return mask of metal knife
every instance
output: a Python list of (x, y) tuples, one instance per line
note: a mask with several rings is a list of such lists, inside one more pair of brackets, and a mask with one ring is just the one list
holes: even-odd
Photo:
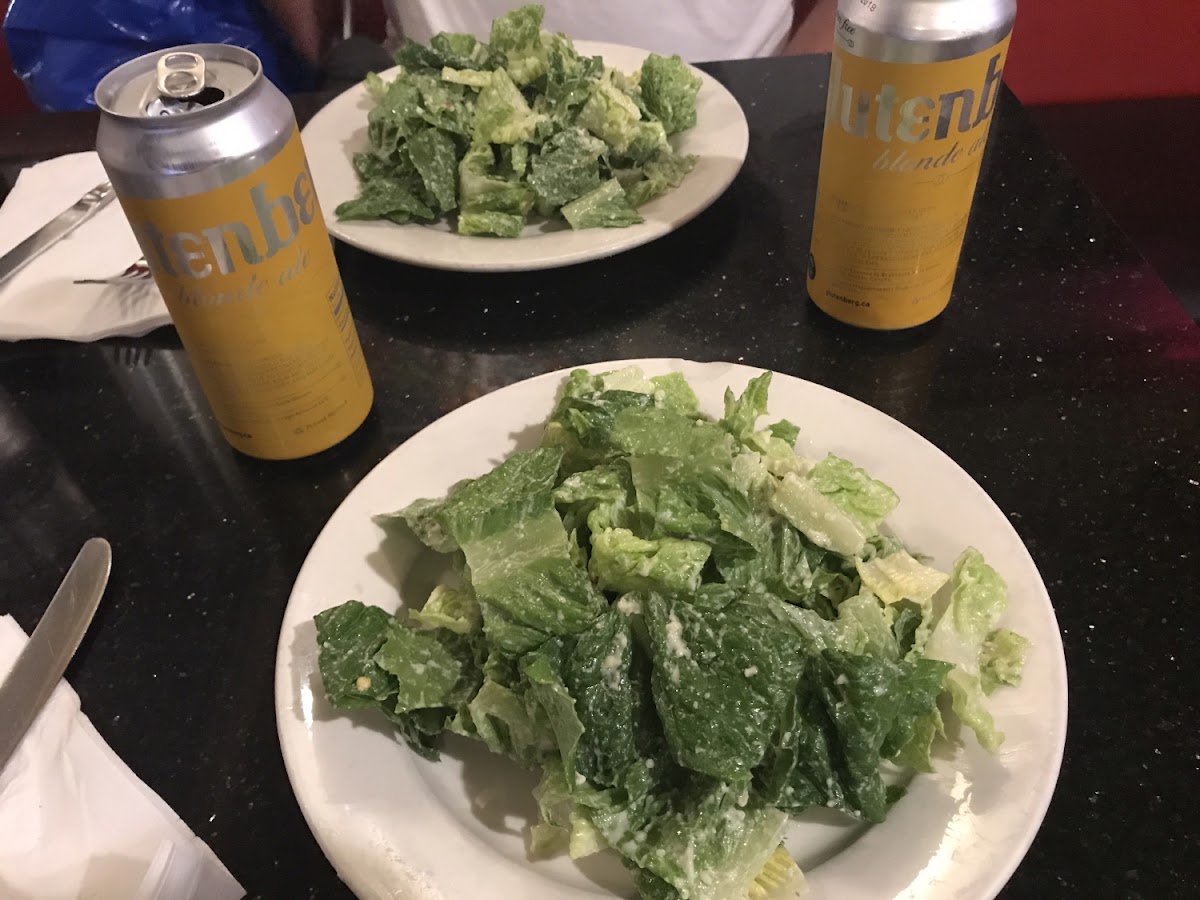
[(73, 231), (107, 205), (115, 195), (110, 183), (104, 182), (86, 193), (74, 204), (0, 258), (0, 286), (27, 264)]
[(2, 770), (58, 683), (89, 625), (105, 589), (111, 567), (111, 546), (102, 538), (91, 538), (84, 544), (31, 636), (6, 677), (0, 684), (0, 770)]

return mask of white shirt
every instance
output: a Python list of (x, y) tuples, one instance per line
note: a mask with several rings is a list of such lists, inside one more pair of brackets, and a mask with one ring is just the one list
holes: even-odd
[[(564, 33), (572, 38), (633, 46), (666, 55), (677, 54), (691, 62), (776, 55), (785, 45), (791, 29), (793, 14), (792, 0), (542, 0), (546, 10), (543, 30)], [(441, 31), (466, 32), (487, 40), (492, 20), (511, 10), (517, 0), (386, 0), (391, 23), (406, 37), (424, 43)]]

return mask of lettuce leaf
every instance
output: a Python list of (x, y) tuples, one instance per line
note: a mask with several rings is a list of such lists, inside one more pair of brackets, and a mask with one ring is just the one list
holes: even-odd
[(895, 662), (901, 658), (900, 646), (892, 629), (891, 613), (873, 593), (864, 592), (847, 599), (837, 606), (838, 644), (840, 648), (861, 655), (867, 655)]
[(516, 181), (506, 180), (493, 174), (491, 170), (495, 163), (495, 156), (489, 144), (473, 145), (458, 164), (458, 194), (461, 207), (460, 221), (465, 214), (495, 212), (522, 219), (532, 207), (534, 200), (534, 192), (529, 186)]
[(1001, 628), (991, 632), (985, 642), (980, 653), (981, 685), (985, 693), (991, 695), (999, 686), (1018, 686), (1021, 680), (1025, 657), (1031, 643), (1021, 635), (1009, 629)]
[(467, 235), (506, 237), (517, 237), (524, 228), (524, 217), (499, 211), (479, 210), (477, 211), (464, 211), (459, 214), (457, 221), (457, 233)]
[(726, 388), (724, 399), (725, 413), (719, 424), (736, 438), (743, 441), (751, 434), (758, 419), (767, 413), (767, 401), (772, 372), (764, 372), (747, 383), (741, 395), (735, 397), (731, 389)]
[(589, 572), (600, 589), (623, 593), (633, 591), (656, 591), (673, 595), (699, 589), (701, 572), (710, 555), (711, 548), (707, 543), (671, 538), (645, 540), (622, 528), (610, 528), (592, 533)]
[(777, 719), (790, 693), (794, 690), (805, 661), (800, 642), (757, 605), (737, 600), (721, 610), (699, 609), (687, 602), (650, 594), (645, 603), (645, 613), (652, 651), (654, 700), (672, 753), (681, 766), (727, 781), (745, 781), (766, 752)]
[(614, 606), (579, 637), (565, 664), (565, 678), (584, 729), (577, 748), (576, 770), (596, 786), (616, 786), (622, 784), (626, 773), (645, 755), (653, 754), (658, 738), (647, 698), (648, 671), (645, 659), (640, 656), (628, 618)]
[(537, 194), (538, 200), (553, 210), (600, 187), (599, 160), (606, 149), (604, 142), (593, 137), (581, 128), (571, 128), (561, 131), (544, 144), (539, 154), (533, 157), (529, 182)]
[(422, 220), (432, 221), (435, 213), (418, 194), (416, 183), (388, 178), (375, 178), (366, 185), (358, 197), (340, 203), (334, 211), (339, 218), (346, 220), (373, 219), (388, 217), (404, 217), (407, 221)]
[(820, 611), (827, 618), (833, 618), (835, 606), (858, 592), (859, 583), (852, 568), (847, 569), (844, 560), (807, 539), (786, 520), (775, 518), (768, 521), (768, 533), (766, 542), (754, 545), (757, 552), (749, 555), (739, 550), (728, 552), (716, 551), (715, 557), (719, 571), (726, 582), (744, 592), (769, 594), (789, 603)]
[(699, 780), (674, 793), (651, 792), (631, 800), (589, 810), (590, 818), (606, 841), (638, 868), (634, 876), (643, 897), (678, 897), (693, 900), (729, 900), (746, 896), (751, 884), (778, 846), (787, 824), (787, 814), (755, 802), (746, 792), (745, 786)]
[(981, 745), (993, 753), (1004, 740), (986, 706), (981, 667), (985, 644), (1007, 606), (1007, 591), (1003, 580), (984, 560), (978, 550), (969, 547), (956, 561), (951, 578), (951, 592), (949, 604), (934, 626), (924, 649), (926, 658), (952, 663), (953, 669), (945, 680), (954, 714), (974, 732)]
[(701, 82), (679, 56), (664, 57), (651, 53), (644, 62), (640, 72), (639, 83), (641, 94), (647, 108), (663, 125), (667, 134), (674, 134), (694, 126), (696, 122), (696, 104)]
[(476, 101), (472, 137), (473, 144), (512, 144), (532, 139), (542, 117), (530, 108), (524, 96), (505, 69), (497, 69), (492, 72), (490, 82), (480, 90)]
[(592, 532), (599, 532), (606, 529), (631, 527), (634, 520), (633, 506), (635, 502), (632, 477), (627, 464), (623, 461), (603, 465), (569, 475), (554, 491), (554, 501), (564, 516), (564, 523), (569, 528), (585, 525)]
[(510, 654), (530, 650), (549, 637), (583, 631), (607, 605), (603, 597), (571, 559), (568, 536), (553, 504), (553, 490), (562, 456), (561, 450), (543, 448), (513, 455), (491, 472), (459, 486), (446, 500), (438, 514), (439, 521), (462, 548), (471, 573), (471, 582), (482, 611), (485, 634)]
[(446, 531), (437, 517), (444, 503), (441, 499), (420, 498), (399, 511), (375, 516), (374, 521), (386, 530), (399, 520), (406, 523), (413, 533), (427, 546), (440, 553), (451, 553), (457, 551), (459, 547), (453, 536)]
[(393, 708), (396, 713), (408, 713), (420, 709), (445, 708), (453, 709), (468, 701), (479, 687), (482, 678), (475, 664), (471, 642), (447, 630), (418, 631), (401, 621), (393, 620), (385, 633), (385, 639), (373, 659), (379, 666), (395, 677), (396, 691)]
[(546, 73), (548, 66), (546, 52), (541, 37), (541, 28), (544, 12), (540, 5), (527, 5), (517, 8), (493, 21), (489, 42), (492, 49), (504, 55), (506, 62), (507, 73), (516, 84), (524, 86)]
[(824, 494), (811, 479), (789, 472), (780, 481), (771, 500), (771, 507), (782, 515), (813, 544), (845, 557), (855, 557), (862, 553), (871, 532), (858, 518), (848, 513), (842, 504)]
[(665, 408), (634, 408), (623, 410), (614, 418), (610, 438), (612, 445), (624, 454), (637, 458), (659, 457), (686, 461), (695, 468), (714, 467), (729, 468), (738, 449), (736, 442), (714, 423), (696, 419)]
[(487, 44), (468, 34), (444, 32), (433, 36), (428, 49), (437, 57), (437, 67), (465, 70), (491, 70), (502, 64), (501, 56)]
[(859, 523), (867, 536), (874, 534), (883, 520), (897, 505), (899, 498), (893, 490), (882, 482), (872, 479), (865, 471), (846, 460), (830, 454), (809, 471), (808, 477), (812, 484), (825, 496)]
[(382, 609), (352, 600), (317, 614), (315, 620), (319, 653), (318, 659), (325, 695), (333, 706), (348, 709), (370, 708), (394, 695), (396, 690), (396, 678), (374, 659), (386, 639), (393, 617)]
[(626, 152), (634, 141), (642, 135), (640, 110), (632, 99), (613, 84), (611, 70), (594, 84), (590, 97), (578, 112), (575, 122), (608, 144), (618, 154)]
[(892, 755), (911, 740), (919, 723), (935, 706), (949, 667), (939, 662), (895, 663), (830, 647), (808, 657), (808, 670), (783, 713), (776, 736), (755, 778), (762, 797), (780, 808), (797, 813), (816, 805), (838, 808), (870, 822), (882, 822), (887, 810), (887, 795), (879, 769), (882, 756)]
[(456, 149), (453, 141), (446, 133), (435, 128), (426, 128), (408, 140), (408, 152), (423, 182), (426, 191), (436, 204), (438, 212), (445, 212), (454, 208), (457, 202), (457, 174)]
[(317, 614), (318, 664), (326, 697), (334, 706), (345, 709), (380, 708), (416, 752), (431, 759), (437, 759), (437, 739), (452, 715), (472, 696), (483, 678), (476, 665), (471, 641), (449, 631), (419, 632), (377, 607), (368, 607), (355, 600)]
[(581, 57), (567, 38), (560, 35), (543, 35), (542, 39), (546, 52), (547, 63), (545, 103), (551, 114), (565, 118), (588, 99), (595, 83), (604, 72), (603, 60), (599, 57)]
[(642, 218), (631, 204), (620, 183), (616, 178), (611, 178), (593, 189), (562, 206), (561, 213), (573, 229), (582, 229), (600, 227), (622, 227), (643, 222)]
[(662, 148), (639, 170), (632, 170), (638, 173), (625, 187), (630, 203), (636, 208), (680, 185), (684, 179), (694, 168), (698, 160), (698, 156), (687, 154), (678, 154), (672, 151), (669, 146)]
[(585, 728), (576, 711), (575, 701), (563, 682), (565, 646), (561, 639), (554, 639), (546, 642), (535, 651), (522, 658), (521, 670), (527, 685), (526, 696), (532, 719), (540, 725), (540, 730), (552, 733), (561, 761), (564, 777), (574, 779), (576, 771), (576, 754), (578, 745)]
[(886, 604), (894, 604), (906, 599), (922, 604), (930, 602), (935, 594), (949, 581), (949, 576), (919, 562), (902, 549), (885, 556), (876, 556), (867, 561), (856, 560), (855, 565), (864, 588), (871, 591)]
[(409, 611), (409, 620), (419, 626), (432, 629), (439, 628), (463, 635), (479, 633), (482, 626), (482, 612), (471, 588), (455, 588), (444, 585), (438, 585), (433, 589), (423, 608)]
[(546, 721), (535, 721), (521, 695), (512, 689), (488, 678), (469, 703), (467, 709), (473, 734), (485, 743), (492, 752), (505, 756), (526, 767), (532, 767), (542, 764), (548, 755), (557, 751), (554, 736)]

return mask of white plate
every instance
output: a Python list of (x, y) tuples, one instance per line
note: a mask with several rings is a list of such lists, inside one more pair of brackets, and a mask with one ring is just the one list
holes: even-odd
[[(670, 139), (677, 152), (698, 155), (698, 162), (679, 187), (639, 208), (645, 222), (624, 228), (599, 228), (574, 231), (564, 223), (529, 224), (517, 240), (458, 235), (446, 223), (398, 225), (384, 221), (339, 221), (333, 213), (337, 205), (358, 195), (358, 182), (351, 161), (352, 154), (368, 149), (366, 130), (367, 113), (373, 105), (362, 84), (348, 90), (326, 105), (304, 128), (302, 136), (316, 190), (330, 232), (347, 243), (379, 256), (427, 267), (467, 271), (518, 271), (558, 267), (609, 256), (662, 237), (698, 215), (721, 195), (739, 172), (747, 153), (749, 134), (744, 112), (728, 90), (708, 74), (693, 68), (703, 82), (697, 100), (697, 126)], [(649, 51), (609, 44), (575, 40), (575, 46), (583, 55), (601, 55), (608, 65), (630, 74), (639, 68)], [(389, 81), (397, 73), (394, 69), (380, 74)]]
[[(424, 761), (402, 744), (377, 715), (346, 715), (330, 708), (321, 692), (312, 615), (352, 597), (394, 611), (402, 601), (421, 603), (439, 572), (415, 540), (381, 545), (382, 533), (370, 518), (425, 496), (440, 496), (457, 480), (482, 474), (514, 450), (535, 446), (565, 370), (515, 384), (476, 400), (433, 423), (389, 455), (349, 494), (318, 537), (296, 581), (282, 624), (276, 667), (276, 708), (281, 746), (292, 786), (309, 825), (343, 880), (362, 898), (578, 900), (630, 895), (630, 880), (610, 853), (583, 860), (527, 861), (521, 831), (534, 817), (532, 777), (466, 739), (454, 740), (439, 763)], [(884, 824), (870, 829), (848, 827), (836, 816), (814, 816), (794, 825), (787, 844), (808, 874), (812, 900), (884, 900), (888, 898), (990, 898), (1001, 888), (1024, 854), (1046, 811), (1059, 770), (1065, 735), (1067, 694), (1064, 658), (1053, 609), (1030, 555), (1002, 512), (966, 473), (934, 446), (884, 413), (823, 387), (778, 373), (771, 386), (770, 413), (802, 425), (801, 452), (845, 455), (897, 489), (903, 501), (888, 521), (898, 535), (946, 569), (967, 543), (978, 547), (1009, 584), (1010, 604), (1005, 623), (1033, 641), (1022, 688), (998, 690), (990, 705), (1007, 740), (993, 758), (970, 739), (953, 764), (941, 763), (936, 774), (917, 776)], [(719, 415), (725, 386), (738, 390), (759, 371), (740, 365), (655, 359), (632, 361), (651, 375), (680, 370), (690, 380), (707, 412)], [(612, 362), (587, 366), (599, 372), (631, 364)]]

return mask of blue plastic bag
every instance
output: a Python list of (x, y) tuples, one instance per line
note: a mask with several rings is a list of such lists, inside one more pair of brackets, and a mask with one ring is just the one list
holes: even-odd
[(36, 105), (45, 110), (76, 110), (94, 107), (93, 90), (101, 78), (119, 64), (146, 53), (176, 45), (201, 42), (233, 44), (251, 50), (262, 60), (265, 75), (286, 93), (311, 89), (315, 81), (315, 72), (293, 52), (286, 37), (255, 0), (14, 0), (4, 20), (4, 30), (14, 67)]

